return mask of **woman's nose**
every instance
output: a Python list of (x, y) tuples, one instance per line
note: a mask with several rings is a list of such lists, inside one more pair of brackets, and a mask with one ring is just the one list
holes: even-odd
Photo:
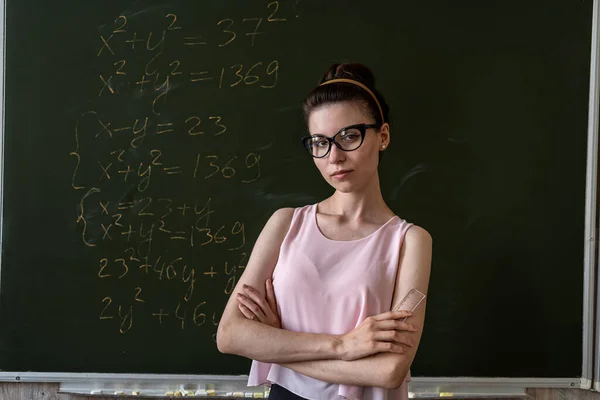
[(333, 143), (332, 143), (330, 152), (328, 156), (329, 158), (329, 162), (333, 164), (338, 163), (345, 160), (345, 152), (341, 150)]

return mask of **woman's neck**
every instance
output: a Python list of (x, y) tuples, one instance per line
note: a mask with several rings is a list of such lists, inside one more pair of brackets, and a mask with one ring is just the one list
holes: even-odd
[(378, 176), (376, 179), (372, 179), (370, 183), (361, 190), (345, 193), (337, 191), (329, 198), (323, 202), (326, 209), (324, 211), (329, 214), (341, 216), (345, 221), (370, 221), (387, 220), (393, 213), (386, 204), (381, 193)]

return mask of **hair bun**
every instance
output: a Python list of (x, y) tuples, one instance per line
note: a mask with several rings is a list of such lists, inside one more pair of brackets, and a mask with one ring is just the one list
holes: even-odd
[[(364, 109), (365, 113), (370, 115), (377, 125), (381, 125), (386, 122), (389, 122), (389, 107), (381, 93), (375, 88), (375, 79), (371, 70), (363, 64), (357, 63), (344, 63), (331, 65), (321, 79), (319, 83), (308, 95), (305, 99), (303, 106), (305, 121), (308, 123), (312, 111), (327, 104), (346, 102), (358, 102)], [(323, 84), (336, 79), (345, 79), (353, 81), (354, 84), (332, 82), (332, 84)]]
[(329, 80), (342, 78), (355, 80), (365, 85), (370, 88), (375, 88), (375, 79), (374, 75), (370, 69), (364, 65), (359, 63), (343, 63), (341, 64), (332, 64), (319, 83), (322, 83)]

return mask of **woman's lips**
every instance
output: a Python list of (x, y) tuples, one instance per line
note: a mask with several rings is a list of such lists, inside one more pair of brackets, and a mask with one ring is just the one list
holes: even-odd
[(335, 172), (332, 174), (332, 178), (338, 180), (342, 180), (346, 178), (351, 172), (352, 174), (352, 170), (343, 170)]

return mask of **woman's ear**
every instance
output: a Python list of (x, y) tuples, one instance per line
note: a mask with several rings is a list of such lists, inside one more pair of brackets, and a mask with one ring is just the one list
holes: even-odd
[(380, 141), (381, 139), (380, 147), (380, 151), (385, 150), (389, 145), (391, 139), (390, 134), (390, 127), (388, 123), (383, 123), (380, 129)]

